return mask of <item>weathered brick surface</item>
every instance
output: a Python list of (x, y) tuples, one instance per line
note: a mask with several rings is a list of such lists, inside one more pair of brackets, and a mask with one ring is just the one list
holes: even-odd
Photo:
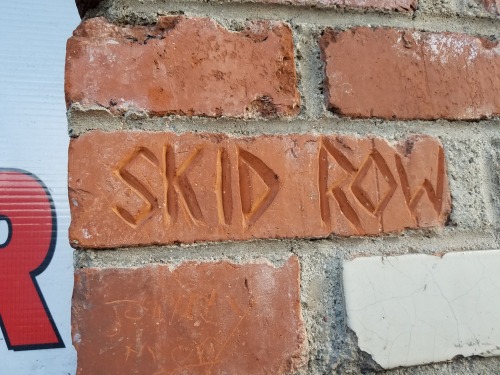
[(140, 109), (156, 115), (176, 114), (183, 115), (246, 117), (267, 117), (296, 115), (300, 109), (300, 102), (295, 71), (293, 43), (291, 29), (283, 23), (275, 21), (253, 21), (243, 32), (230, 32), (209, 19), (190, 19), (182, 17), (161, 17), (156, 26), (123, 27), (112, 24), (100, 17), (83, 22), (68, 41), (65, 84), (67, 106), (73, 103), (102, 106), (118, 112), (130, 109)]
[(171, 271), (168, 266), (159, 265), (133, 269), (81, 269), (76, 271), (72, 310), (73, 342), (78, 354), (77, 374), (281, 374), (295, 370), (306, 363), (306, 337), (301, 315), (299, 263), (297, 257), (291, 257), (283, 266), (276, 268), (267, 263), (236, 265), (228, 262), (202, 263), (186, 262)]
[(482, 0), (482, 2), (485, 8), (490, 12), (497, 15), (500, 15), (500, 0)]
[(265, 135), (249, 138), (233, 138), (220, 134), (121, 132), (108, 133), (93, 131), (70, 142), (69, 180), (71, 215), (70, 238), (73, 246), (93, 248), (217, 240), (239, 240), (257, 238), (318, 237), (331, 235), (373, 235), (400, 231), (406, 228), (419, 228), (443, 225), (450, 210), (450, 198), (443, 148), (437, 140), (424, 136), (416, 136), (393, 147), (381, 138), (358, 138), (346, 136), (327, 136), (295, 135), (277, 136)]
[(326, 64), (326, 87), (328, 107), (333, 111), (342, 115), (354, 117), (376, 117), (388, 119), (478, 119), (500, 114), (500, 46), (495, 42), (463, 34), (445, 33), (433, 33), (392, 29), (374, 29), (363, 27), (340, 32), (329, 30), (325, 32), (321, 39), (322, 56)]

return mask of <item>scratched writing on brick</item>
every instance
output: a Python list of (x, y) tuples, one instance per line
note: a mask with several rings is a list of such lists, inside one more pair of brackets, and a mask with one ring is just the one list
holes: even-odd
[[(100, 368), (101, 373), (145, 373), (158, 375), (196, 373), (211, 374), (227, 372), (233, 374), (242, 373), (238, 370), (242, 365), (250, 373), (278, 373), (284, 361), (301, 346), (305, 337), (301, 320), (293, 317), (300, 313), (298, 278), (299, 265), (297, 258), (290, 258), (284, 266), (276, 268), (268, 264), (258, 264), (236, 265), (225, 262), (213, 263), (184, 263), (172, 271), (165, 264), (132, 269), (111, 269), (105, 270), (87, 269), (77, 272), (75, 284), (81, 287), (75, 295), (73, 310), (78, 312), (73, 325), (74, 342), (78, 351), (79, 359), (86, 367), (82, 373), (97, 373), (96, 368)], [(93, 360), (98, 352), (103, 361)], [(273, 337), (280, 337), (277, 343)]]
[[(444, 151), (439, 142), (429, 137), (414, 137), (393, 146), (381, 138), (359, 138), (343, 136), (316, 137), (303, 135), (269, 136), (237, 139), (221, 135), (174, 135), (169, 133), (143, 134), (137, 138), (126, 137), (125, 133), (111, 134), (95, 133), (73, 143), (74, 154), (91, 146), (88, 142), (95, 137), (120, 143), (120, 149), (97, 160), (81, 160), (79, 155), (70, 155), (70, 170), (83, 168), (94, 176), (94, 182), (79, 178), (69, 184), (74, 213), (71, 231), (79, 244), (95, 244), (99, 241), (109, 239), (108, 243), (99, 242), (99, 246), (118, 245), (120, 240), (112, 232), (127, 230), (129, 243), (150, 243), (189, 242), (204, 240), (299, 237), (318, 237), (330, 235), (373, 235), (400, 231), (406, 228), (425, 228), (444, 224), (450, 209), (450, 201)], [(97, 228), (90, 225), (96, 213), (105, 224)]]
[[(146, 330), (150, 323), (158, 331), (164, 331), (171, 335), (180, 335), (166, 351), (158, 342), (145, 340), (133, 340), (123, 347), (124, 364), (146, 358), (158, 367), (163, 369), (156, 371), (156, 375), (165, 374), (190, 368), (196, 368), (208, 371), (213, 365), (221, 363), (226, 355), (228, 342), (233, 339), (234, 333), (256, 304), (254, 299), (245, 306), (241, 306), (231, 295), (219, 295), (214, 288), (209, 294), (204, 295), (194, 291), (187, 291), (170, 299), (164, 304), (152, 303), (153, 308), (149, 309), (143, 305), (144, 301), (138, 300), (117, 300), (104, 303), (112, 308), (113, 324), (109, 326), (104, 334), (107, 338), (114, 338), (118, 340), (132, 336), (136, 329), (142, 327)], [(162, 365), (159, 360), (167, 351), (170, 357), (168, 366)], [(192, 331), (200, 333), (189, 335), (181, 335), (178, 331)], [(222, 311), (226, 311), (223, 325), (218, 316)], [(124, 319), (130, 322), (123, 323)], [(130, 332), (131, 326), (134, 331)]]

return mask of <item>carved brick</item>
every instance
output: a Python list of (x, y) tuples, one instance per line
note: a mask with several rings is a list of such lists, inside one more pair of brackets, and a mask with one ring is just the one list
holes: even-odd
[(238, 265), (225, 262), (213, 263), (184, 263), (171, 271), (168, 266), (160, 265), (129, 269), (80, 269), (75, 271), (75, 285), (72, 310), (73, 342), (78, 354), (77, 374), (178, 374), (280, 374), (292, 372), (307, 362), (306, 352), (307, 342), (301, 315), (299, 261), (292, 256), (283, 266), (276, 268), (267, 263)]
[(70, 141), (69, 184), (71, 215), (70, 239), (73, 246), (97, 248), (203, 241), (238, 240), (257, 238), (324, 237), (333, 234), (344, 236), (361, 235), (375, 235), (400, 231), (406, 228), (422, 228), (443, 225), (451, 208), (444, 151), (438, 140), (426, 136), (416, 136), (394, 146), (379, 138), (357, 138), (345, 136), (267, 135), (250, 138), (234, 138), (219, 134), (188, 134), (132, 132), (106, 133), (95, 131)]

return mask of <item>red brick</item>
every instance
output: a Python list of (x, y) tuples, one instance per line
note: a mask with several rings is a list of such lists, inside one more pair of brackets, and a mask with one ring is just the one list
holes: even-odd
[(495, 42), (463, 34), (418, 32), (410, 30), (356, 28), (341, 32), (327, 30), (320, 41), (323, 59), (326, 63), (326, 88), (328, 105), (331, 110), (345, 116), (366, 118), (373, 117), (388, 119), (428, 119), (473, 120), (500, 114), (500, 46)]
[(184, 263), (171, 271), (168, 266), (158, 265), (132, 269), (76, 269), (72, 311), (72, 335), (78, 358), (77, 374), (256, 374), (281, 374), (293, 371), (306, 363), (307, 340), (301, 314), (299, 265), (297, 257), (292, 257), (281, 268), (275, 268), (267, 263), (238, 265), (226, 262), (212, 263)]
[(450, 197), (443, 149), (438, 141), (426, 136), (414, 137), (393, 147), (381, 138), (359, 138), (344, 136), (266, 135), (250, 138), (233, 138), (220, 134), (124, 132), (107, 133), (94, 131), (71, 141), (69, 160), (69, 183), (71, 214), (70, 238), (73, 246), (96, 248), (203, 241), (242, 240), (257, 238), (324, 237), (333, 234), (345, 236), (356, 235), (374, 235), (400, 231), (406, 228), (419, 228), (443, 225), (450, 210)]
[(299, 112), (300, 102), (296, 78), (292, 34), (288, 25), (275, 21), (251, 21), (245, 30), (238, 32), (228, 31), (207, 18), (191, 19), (181, 17), (161, 17), (156, 26), (119, 26), (109, 23), (102, 18), (95, 18), (85, 21), (77, 28), (67, 44), (65, 87), (67, 104), (98, 105), (119, 112), (129, 109), (140, 109), (155, 115), (177, 114), (181, 115), (247, 117), (291, 116)]
[(497, 15), (500, 15), (500, 0), (482, 0), (482, 2), (485, 8), (490, 12)]

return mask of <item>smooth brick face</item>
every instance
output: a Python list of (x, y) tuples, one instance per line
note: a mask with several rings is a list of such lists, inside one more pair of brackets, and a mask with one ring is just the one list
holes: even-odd
[(103, 106), (117, 112), (133, 109), (143, 110), (155, 115), (177, 114), (181, 115), (247, 117), (259, 117), (290, 116), (299, 113), (300, 105), (295, 69), (291, 28), (282, 23), (271, 21), (256, 21), (248, 24), (247, 29), (241, 32), (230, 32), (208, 19), (189, 19), (181, 17), (161, 17), (155, 27), (122, 27), (114, 25), (101, 18), (88, 19), (78, 27), (68, 42), (65, 81), (66, 100), (68, 106), (74, 103)]
[(342, 115), (353, 117), (377, 117), (387, 119), (478, 119), (500, 114), (500, 47), (497, 43), (464, 34), (419, 32), (410, 30), (355, 28), (344, 32), (326, 31), (320, 41), (323, 59), (326, 63), (326, 83), (327, 101), (331, 110)]
[(73, 246), (95, 248), (203, 241), (238, 240), (257, 238), (322, 237), (330, 235), (374, 235), (400, 231), (406, 228), (421, 228), (443, 225), (450, 210), (450, 198), (443, 148), (437, 140), (424, 136), (417, 136), (393, 147), (381, 138), (359, 138), (344, 136), (317, 137), (308, 135), (262, 136), (251, 138), (233, 138), (219, 134), (187, 134), (132, 132), (103, 133), (95, 131), (72, 140), (70, 145), (69, 180), (71, 215), (70, 239)]
[(343, 263), (343, 286), (349, 327), (355, 331), (360, 349), (370, 354), (375, 361), (385, 368), (416, 365), (451, 360), (456, 356), (491, 356), (500, 355), (500, 328), (498, 322), (500, 273), (500, 250), (447, 253), (444, 257), (419, 254), (391, 257), (362, 257)]
[(275, 268), (267, 263), (239, 265), (225, 262), (213, 263), (183, 263), (171, 272), (167, 266), (159, 265), (133, 269), (76, 269), (72, 311), (73, 342), (78, 354), (77, 374), (280, 374), (292, 371), (306, 363), (306, 337), (301, 315), (299, 263), (297, 257), (292, 257), (281, 268)]

